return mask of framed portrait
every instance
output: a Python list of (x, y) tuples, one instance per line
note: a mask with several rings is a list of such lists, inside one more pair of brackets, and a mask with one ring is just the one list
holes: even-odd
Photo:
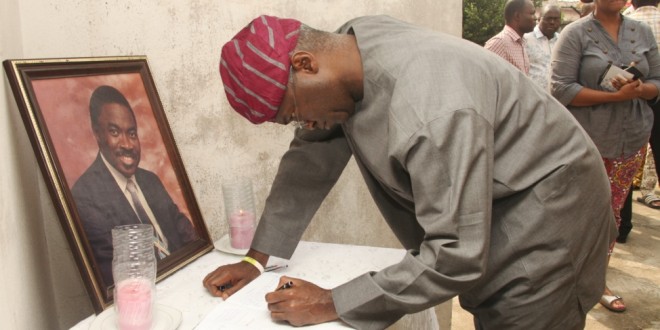
[(4, 60), (3, 65), (36, 156), (66, 236), (96, 312), (100, 313), (113, 303), (112, 257), (113, 251), (111, 231), (115, 226), (142, 223), (151, 224), (154, 228), (154, 253), (157, 260), (157, 282), (213, 249), (213, 245), (207, 228), (203, 220), (160, 100), (145, 56), (122, 57)]

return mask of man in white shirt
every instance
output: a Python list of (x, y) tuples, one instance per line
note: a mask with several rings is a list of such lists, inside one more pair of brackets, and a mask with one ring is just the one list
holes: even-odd
[(540, 20), (532, 32), (527, 33), (523, 36), (526, 41), (525, 46), (530, 62), (529, 77), (536, 83), (543, 88), (547, 90), (549, 82), (549, 74), (552, 48), (557, 40), (559, 26), (561, 21), (561, 12), (558, 6), (549, 4), (543, 7)]

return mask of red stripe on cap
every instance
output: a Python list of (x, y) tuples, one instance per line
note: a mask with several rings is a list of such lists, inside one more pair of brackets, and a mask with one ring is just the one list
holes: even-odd
[(270, 16), (260, 16), (254, 20), (222, 47), (221, 59), (219, 69), (227, 99), (234, 110), (255, 124), (273, 120), (285, 94), (289, 75), (290, 60), (289, 55), (295, 47), (298, 39), (298, 33), (301, 23), (292, 19), (282, 19)]

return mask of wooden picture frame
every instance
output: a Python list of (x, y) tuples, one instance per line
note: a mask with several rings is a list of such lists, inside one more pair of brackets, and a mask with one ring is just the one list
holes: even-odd
[[(200, 212), (162, 106), (145, 56), (6, 60), (3, 64), (26, 129), (61, 223), (96, 313), (100, 313), (113, 303), (111, 268), (111, 226), (142, 221), (136, 214), (135, 202), (120, 184), (132, 175), (142, 193), (141, 200), (146, 202), (151, 224), (157, 223), (165, 237), (166, 253), (157, 263), (157, 282), (213, 249), (213, 243)], [(113, 90), (120, 93), (128, 103), (108, 101), (108, 95), (115, 95)], [(124, 114), (126, 126), (114, 126), (117, 114)], [(97, 113), (95, 123), (92, 125), (92, 113)], [(107, 110), (114, 106), (121, 110)], [(131, 127), (130, 112), (133, 118)]]

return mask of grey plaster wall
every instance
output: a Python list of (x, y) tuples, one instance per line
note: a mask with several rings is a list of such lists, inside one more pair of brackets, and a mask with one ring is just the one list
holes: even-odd
[[(219, 239), (226, 231), (220, 186), (225, 179), (239, 175), (253, 178), (258, 210), (260, 214), (281, 157), (293, 133), (292, 128), (268, 124), (253, 126), (231, 111), (224, 97), (218, 70), (220, 46), (257, 15), (264, 14), (296, 18), (314, 27), (333, 30), (350, 18), (361, 15), (386, 14), (436, 30), (460, 35), (462, 1), (408, 0), (317, 0), (301, 1), (283, 0), (265, 1), (243, 0), (151, 0), (141, 1), (119, 0), (3, 0), (0, 9), (2, 34), (0, 56), (15, 58), (79, 57), (127, 55), (146, 55), (168, 119), (205, 221), (214, 239)], [(56, 314), (60, 327), (66, 328), (93, 312), (37, 167), (24, 131), (17, 124), (13, 99), (3, 80), (2, 125), (13, 129), (1, 132), (3, 156), (14, 152), (16, 147), (24, 157), (2, 160), (3, 178), (3, 194), (27, 182), (16, 178), (31, 177), (30, 192), (2, 202), (3, 214), (12, 216), (23, 235), (8, 240), (17, 246), (31, 246), (9, 265), (19, 270), (2, 270), (2, 293), (17, 294), (8, 287), (23, 280), (24, 273), (39, 272), (38, 279), (48, 284), (39, 289), (47, 291), (46, 320), (27, 312), (30, 305), (44, 297), (32, 291), (21, 297), (21, 304), (3, 304), (0, 312), (3, 320), (8, 316), (14, 328), (42, 328), (36, 325), (52, 322), (51, 316)], [(389, 247), (400, 247), (370, 199), (356, 165), (351, 163), (321, 208), (304, 238), (308, 240)], [(37, 265), (20, 263), (25, 258), (33, 259), (34, 253), (45, 260)], [(11, 235), (15, 229), (0, 225), (0, 236)]]

